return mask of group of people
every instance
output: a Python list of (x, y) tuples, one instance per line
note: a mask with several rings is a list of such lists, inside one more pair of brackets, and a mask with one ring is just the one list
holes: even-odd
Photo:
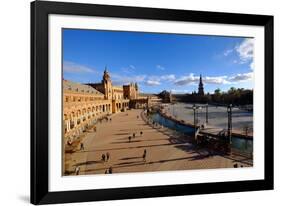
[[(136, 133), (135, 134), (134, 132), (132, 136), (128, 136), (128, 141), (131, 142), (131, 139), (136, 137)], [(140, 136), (144, 135), (143, 134), (142, 130), (141, 132), (140, 130)]]
[(101, 158), (103, 162), (105, 162), (109, 161), (110, 157), (110, 153), (108, 152), (105, 153), (107, 154), (102, 154)]
[[(106, 154), (102, 154), (102, 161), (105, 162), (109, 161), (110, 157), (110, 154), (107, 152)], [(147, 151), (148, 150), (144, 149), (142, 156), (143, 161), (146, 162), (147, 152)], [(105, 170), (105, 174), (112, 174), (113, 172), (113, 168), (110, 166), (109, 168)], [(76, 166), (75, 169), (74, 173), (76, 174), (74, 175), (79, 175), (80, 171), (80, 167), (78, 166)]]
[[(238, 168), (240, 166), (237, 164), (236, 162), (233, 166), (234, 168)], [(242, 168), (245, 166), (241, 165), (240, 164), (241, 169)]]
[[(104, 163), (109, 161), (110, 157), (110, 153), (108, 152), (101, 154), (101, 161)], [(146, 162), (147, 152), (146, 148), (145, 150), (144, 148), (143, 152), (142, 156), (141, 156), (144, 162)], [(111, 165), (109, 168), (105, 170), (105, 174), (111, 174), (113, 173), (113, 169)], [(80, 167), (76, 165), (74, 173), (77, 175), (79, 175), (80, 171)], [(84, 144), (82, 141), (80, 144), (80, 151), (84, 151), (85, 149)], [(131, 139), (136, 137), (136, 133), (133, 133), (131, 137), (130, 135), (128, 138), (129, 142), (131, 142)], [(108, 122), (109, 120), (111, 123), (112, 119), (108, 117), (107, 117), (104, 120)], [(139, 133), (141, 137), (143, 135), (143, 131), (141, 131)], [(103, 121), (100, 118), (99, 122)], [(96, 126), (95, 129), (94, 127), (95, 131), (96, 131)], [(136, 117), (139, 118), (139, 116)], [(154, 125), (154, 122), (153, 123)]]
[(109, 168), (105, 170), (105, 174), (112, 174), (113, 170), (112, 167), (109, 167)]

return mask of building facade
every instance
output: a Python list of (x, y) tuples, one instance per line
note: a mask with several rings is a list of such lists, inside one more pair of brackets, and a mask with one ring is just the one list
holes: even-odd
[(138, 87), (137, 83), (133, 84), (135, 83), (131, 83), (128, 85), (123, 85), (124, 97), (124, 98), (129, 99), (138, 99)]
[(94, 124), (97, 119), (105, 116), (112, 113), (112, 101), (104, 99), (104, 94), (89, 86), (65, 80), (63, 80), (63, 122), (64, 132), (65, 136), (77, 136), (83, 132), (89, 126)]
[(95, 124), (97, 120), (106, 117), (113, 113), (124, 111), (133, 105), (140, 105), (142, 106), (147, 105), (148, 98), (144, 97), (139, 98), (138, 91), (138, 87), (136, 83), (132, 83), (128, 85), (118, 86), (113, 85), (109, 74), (106, 68), (105, 69), (101, 83), (93, 83), (83, 84), (72, 82), (67, 80), (63, 80), (63, 123), (65, 140), (73, 139), (73, 138), (77, 137), (82, 133), (90, 126)]

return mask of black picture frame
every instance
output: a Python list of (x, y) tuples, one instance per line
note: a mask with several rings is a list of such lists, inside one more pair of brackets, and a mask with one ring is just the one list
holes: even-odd
[[(31, 203), (36, 204), (64, 203), (75, 202), (125, 199), (155, 197), (186, 195), (219, 193), (249, 191), (260, 190), (272, 190), (274, 185), (273, 168), (273, 99), (273, 16), (241, 14), (210, 12), (180, 10), (118, 6), (55, 2), (35, 1), (31, 3), (31, 183)], [(208, 23), (247, 25), (263, 26), (265, 29), (265, 48), (264, 52), (265, 62), (264, 66), (265, 72), (264, 80), (265, 82), (265, 118), (264, 122), (265, 126), (265, 144), (264, 151), (265, 166), (264, 170), (265, 174), (264, 180), (236, 181), (227, 182), (209, 183), (154, 186), (126, 188), (83, 190), (64, 191), (56, 192), (49, 192), (48, 187), (48, 137), (49, 133), (48, 128), (48, 83), (49, 79), (48, 74), (48, 14), (78, 15), (91, 16), (112, 17), (177, 21), (201, 22)]]

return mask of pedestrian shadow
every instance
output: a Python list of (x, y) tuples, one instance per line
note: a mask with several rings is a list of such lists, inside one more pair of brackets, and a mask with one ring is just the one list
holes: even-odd
[[(133, 138), (141, 138), (142, 136), (141, 135), (137, 135), (134, 137), (133, 136), (132, 134), (134, 133), (129, 133), (128, 134), (129, 135), (130, 134), (132, 139)], [(128, 140), (128, 136), (125, 137), (119, 138), (116, 140)], [(135, 134), (136, 134), (136, 133), (135, 132)]]
[(142, 126), (146, 126), (148, 124), (139, 123), (141, 124), (137, 124), (137, 125)]
[(74, 166), (78, 166), (87, 165), (101, 163), (105, 162), (101, 160), (97, 161), (88, 161), (75, 164)]
[(147, 139), (141, 140), (139, 141), (144, 142), (157, 141), (166, 140), (166, 141), (170, 140), (167, 138), (160, 138), (156, 139)]
[[(116, 164), (112, 166), (113, 170), (119, 168), (133, 167), (137, 166), (146, 165), (160, 164), (177, 161), (181, 161), (188, 160), (190, 161), (199, 160), (205, 157), (203, 156), (204, 157), (200, 156), (200, 158), (197, 154), (197, 156), (185, 157), (169, 159), (166, 159), (154, 161), (143, 161), (145, 160), (133, 161), (125, 162)], [(91, 173), (97, 171), (103, 171), (108, 168), (107, 167), (104, 167), (100, 168), (96, 168), (86, 169), (85, 172), (89, 172)], [(121, 171), (123, 172), (117, 172), (119, 173), (123, 173), (126, 171)], [(145, 172), (140, 170), (139, 172)], [(187, 161), (186, 163), (188, 164)], [(153, 171), (152, 169), (151, 171)]]
[(181, 157), (183, 158), (178, 158), (168, 159), (153, 161), (143, 161), (145, 160), (136, 161), (126, 162), (115, 164), (114, 168), (130, 167), (144, 165), (148, 165), (164, 163), (176, 161), (178, 161), (191, 159), (194, 157)]
[(199, 154), (195, 156), (191, 156), (193, 157), (189, 160), (191, 161), (194, 161), (206, 159), (211, 157), (215, 155), (207, 154)]
[(183, 143), (163, 143), (165, 144), (160, 144), (148, 145), (132, 146), (125, 147), (115, 148), (100, 149), (96, 149), (88, 152), (94, 152), (109, 151), (121, 150), (128, 149), (146, 148), (155, 147), (167, 146), (174, 145), (178, 145)]
[[(117, 144), (130, 143), (141, 142), (141, 140), (133, 140), (129, 141), (123, 141), (113, 142), (110, 144)], [(128, 138), (127, 137), (127, 139), (128, 139)]]
[(120, 160), (125, 160), (138, 159), (143, 157), (141, 156), (137, 156), (133, 157), (127, 157), (119, 159)]
[(117, 133), (113, 135), (129, 135), (131, 133), (125, 132), (121, 133)]
[(142, 163), (145, 161), (141, 160), (140, 160), (138, 161), (124, 162), (116, 164), (115, 164), (117, 167), (123, 165), (127, 165), (139, 163), (143, 162)]
[[(150, 127), (148, 128), (142, 128), (139, 130), (144, 131), (153, 131), (154, 129)], [(133, 133), (134, 132), (130, 129), (121, 129), (118, 131), (125, 132), (129, 132)]]

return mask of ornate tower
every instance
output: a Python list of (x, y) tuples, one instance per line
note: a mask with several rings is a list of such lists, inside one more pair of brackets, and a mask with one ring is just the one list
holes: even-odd
[(200, 73), (200, 77), (198, 91), (198, 95), (204, 95), (204, 86), (202, 81), (202, 77)]
[(105, 99), (112, 99), (112, 84), (111, 79), (106, 67), (105, 66), (104, 75), (103, 73), (103, 78), (102, 82), (104, 87)]

